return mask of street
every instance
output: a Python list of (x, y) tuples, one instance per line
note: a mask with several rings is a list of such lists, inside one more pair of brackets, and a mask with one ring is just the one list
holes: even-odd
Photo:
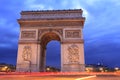
[(100, 73), (99, 75), (99, 73), (96, 75), (92, 73), (93, 75), (90, 74), (89, 76), (87, 72), (87, 74), (84, 73), (83, 75), (82, 73), (78, 74), (79, 73), (75, 74), (76, 73), (73, 74), (69, 73), (71, 74), (66, 73), (62, 74), (64, 73), (60, 74), (62, 73), (32, 73), (20, 74), (16, 74), (10, 73), (12, 74), (8, 73), (10, 74), (6, 73), (8, 74), (3, 73), (5, 74), (0, 74), (0, 80), (120, 80), (120, 75), (115, 75), (117, 74), (113, 75), (115, 74), (110, 75), (112, 74), (102, 74)]

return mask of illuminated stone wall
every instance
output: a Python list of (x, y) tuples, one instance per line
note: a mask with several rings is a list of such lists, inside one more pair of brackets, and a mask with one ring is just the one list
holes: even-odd
[(20, 26), (20, 31), (19, 42), (17, 60), (17, 71), (30, 71), (34, 72), (45, 71), (46, 59), (46, 46), (48, 42), (52, 40), (56, 40), (60, 41), (61, 45), (61, 71), (64, 72), (75, 72), (84, 71), (85, 67), (84, 58), (84, 43), (82, 31), (84, 24), (85, 19), (86, 18), (82, 17), (82, 10), (80, 9), (76, 9), (78, 10), (54, 10), (36, 11), (22, 11), (21, 14), (21, 18), (17, 20)]

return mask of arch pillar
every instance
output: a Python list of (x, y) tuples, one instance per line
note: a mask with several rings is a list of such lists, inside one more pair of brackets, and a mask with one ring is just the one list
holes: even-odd
[(80, 72), (85, 71), (84, 55), (84, 47), (83, 42), (74, 43), (72, 42), (73, 43), (69, 42), (71, 43), (65, 42), (64, 41), (61, 45), (61, 71), (64, 72)]
[(32, 42), (31, 42), (24, 40), (20, 40), (19, 43), (18, 49), (17, 62), (16, 67), (16, 71), (25, 72), (35, 72), (40, 71), (40, 67), (39, 67), (41, 59), (40, 58), (41, 52), (40, 54), (41, 50), (41, 48), (40, 50), (41, 46), (37, 40)]
[(45, 71), (46, 67), (46, 48), (42, 47), (39, 49), (41, 50), (40, 55), (40, 59), (39, 57), (40, 62), (39, 67), (40, 65), (40, 70), (41, 72), (45, 72), (46, 70)]

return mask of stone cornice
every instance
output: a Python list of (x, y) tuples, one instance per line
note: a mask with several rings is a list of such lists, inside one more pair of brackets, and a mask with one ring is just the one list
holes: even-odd
[(44, 27), (49, 27), (62, 26), (60, 27), (65, 26), (79, 26), (83, 27), (84, 25), (84, 20), (86, 19), (80, 19), (82, 18), (78, 19), (68, 19), (54, 20), (28, 20), (22, 19), (18, 20), (19, 24), (22, 26), (20, 27), (39, 27), (37, 26), (41, 27), (39, 26)]
[(69, 26), (72, 27), (70, 26), (82, 27), (83, 29), (84, 22), (82, 21), (58, 21), (52, 22), (54, 21), (49, 21), (47, 22), (24, 22), (20, 23), (20, 26), (23, 27), (56, 27), (60, 26), (61, 27), (65, 27)]
[(70, 9), (66, 10), (43, 10), (31, 11), (23, 11), (22, 10), (21, 15), (28, 14), (30, 14), (35, 13), (33, 14), (40, 13), (38, 14), (42, 13), (41, 14), (45, 13), (49, 13), (47, 14), (52, 13), (56, 13), (56, 12), (60, 13), (64, 13), (77, 12), (82, 13), (83, 12), (82, 9)]
[(82, 18), (55, 18), (51, 19), (47, 18), (43, 19), (21, 19), (23, 18), (19, 19), (18, 18), (18, 22), (39, 22), (43, 21), (41, 22), (48, 21), (72, 21), (70, 20), (75, 21), (85, 21), (85, 17), (80, 17)]
[(82, 15), (82, 10), (80, 9), (76, 10), (78, 9), (74, 10), (51, 10), (37, 11), (22, 11), (21, 14), (21, 19), (44, 19), (42, 20), (47, 19), (47, 20), (50, 19), (64, 19), (65, 17), (65, 19), (69, 18), (67, 19), (72, 18), (83, 18)]

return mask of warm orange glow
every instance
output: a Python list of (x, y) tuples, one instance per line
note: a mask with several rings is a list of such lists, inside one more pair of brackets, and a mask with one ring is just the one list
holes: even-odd
[(90, 76), (81, 78), (74, 79), (76, 80), (80, 80), (92, 78), (97, 76), (95, 74), (94, 76)]

